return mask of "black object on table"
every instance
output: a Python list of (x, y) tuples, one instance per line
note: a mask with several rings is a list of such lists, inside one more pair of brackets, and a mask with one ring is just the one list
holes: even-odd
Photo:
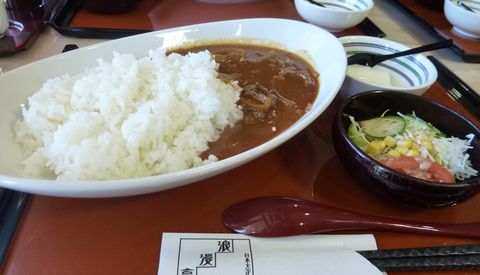
[(0, 189), (0, 263), (4, 263), (3, 262), (7, 254), (18, 224), (26, 205), (28, 204), (29, 195), (25, 193), (10, 190), (6, 189)]
[(445, 88), (447, 92), (452, 98), (458, 102), (471, 114), (477, 119), (480, 120), (480, 95), (470, 87), (462, 80), (452, 72), (439, 61), (432, 56), (426, 57), (434, 64), (436, 68), (438, 73), (438, 77), (437, 81)]
[(381, 271), (390, 272), (417, 271), (442, 271), (465, 270), (476, 270), (480, 269), (480, 244), (474, 244), (472, 245), (444, 246), (440, 247), (413, 248), (363, 251), (358, 251), (358, 253), (367, 259)]

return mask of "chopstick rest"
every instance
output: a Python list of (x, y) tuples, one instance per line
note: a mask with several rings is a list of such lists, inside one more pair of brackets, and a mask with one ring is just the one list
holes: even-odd
[(471, 245), (448, 246), (438, 247), (415, 248), (399, 249), (378, 250), (366, 251), (358, 251), (358, 253), (367, 259), (380, 270), (385, 272), (406, 271), (435, 271), (458, 270), (473, 270), (480, 269), (480, 244), (475, 244)]

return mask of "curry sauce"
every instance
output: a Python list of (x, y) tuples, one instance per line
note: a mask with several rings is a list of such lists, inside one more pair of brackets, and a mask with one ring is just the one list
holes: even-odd
[(193, 47), (186, 49), (175, 49), (177, 53), (184, 54), (206, 50), (210, 51), (219, 65), (219, 77), (227, 81), (236, 80), (242, 89), (239, 104), (243, 107), (244, 118), (233, 127), (225, 129), (219, 139), (210, 145), (210, 149), (203, 153), (202, 157), (212, 154), (222, 159), (241, 153), (259, 145), (273, 138), (293, 124), (309, 110), (317, 95), (319, 86), (318, 73), (304, 60), (298, 55), (279, 49), (265, 46), (228, 44), (220, 45), (210, 45)]

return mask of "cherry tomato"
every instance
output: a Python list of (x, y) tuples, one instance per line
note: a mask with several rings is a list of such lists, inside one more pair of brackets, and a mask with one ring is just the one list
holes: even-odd
[(454, 183), (455, 179), (451, 173), (446, 169), (442, 166), (435, 162), (419, 157), (411, 157), (403, 156), (401, 157), (394, 157), (382, 158), (380, 162), (389, 167), (393, 169), (414, 177), (426, 180), (447, 183)]
[(449, 183), (454, 183), (455, 181), (455, 179), (451, 173), (446, 169), (442, 166), (435, 162), (434, 161), (428, 170), (428, 171), (433, 174), (437, 180), (442, 182)]

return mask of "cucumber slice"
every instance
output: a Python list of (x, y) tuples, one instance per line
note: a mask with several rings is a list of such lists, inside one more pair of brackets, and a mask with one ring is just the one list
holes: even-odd
[(383, 117), (379, 117), (367, 120), (361, 121), (359, 123), (364, 133), (374, 138), (384, 138), (388, 136), (394, 136), (401, 133), (405, 130), (406, 124), (405, 119), (399, 116), (385, 116)]
[(347, 132), (349, 137), (353, 142), (356, 145), (363, 150), (364, 150), (367, 148), (369, 141), (366, 139), (365, 134), (361, 133), (358, 129), (356, 125), (358, 125), (359, 124), (355, 123), (352, 122), (348, 128)]

